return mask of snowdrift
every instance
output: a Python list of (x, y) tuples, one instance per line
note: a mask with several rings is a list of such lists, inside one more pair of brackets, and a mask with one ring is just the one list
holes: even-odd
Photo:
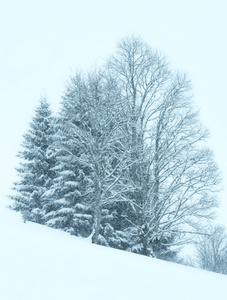
[(0, 209), (0, 239), (1, 243), (0, 254), (0, 300), (49, 300), (72, 299), (87, 300), (91, 299), (106, 300), (152, 300), (197, 300), (227, 300), (227, 276), (153, 259), (138, 255), (91, 244), (81, 239), (71, 236), (66, 233), (33, 223), (25, 223), (21, 220), (20, 215), (5, 208)]

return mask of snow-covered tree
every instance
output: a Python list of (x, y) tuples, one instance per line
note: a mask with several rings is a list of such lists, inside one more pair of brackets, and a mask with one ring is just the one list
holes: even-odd
[(54, 175), (53, 167), (55, 162), (49, 155), (49, 150), (53, 141), (53, 119), (49, 104), (45, 98), (41, 98), (39, 107), (36, 110), (28, 131), (24, 136), (24, 140), (22, 144), (22, 150), (18, 153), (18, 157), (21, 159), (20, 166), (17, 170), (20, 180), (14, 184), (13, 190), (16, 192), (10, 197), (14, 202), (12, 206), (13, 209), (22, 213), (23, 219), (39, 223), (44, 223), (44, 209), (43, 211), (44, 202), (42, 196), (49, 188), (51, 186)]
[(122, 40), (118, 47), (116, 54), (108, 60), (108, 71), (118, 84), (121, 92), (122, 106), (125, 122), (124, 132), (127, 137), (125, 140), (128, 145), (128, 158), (131, 162), (128, 172), (129, 182), (131, 186), (128, 196), (131, 200), (131, 205), (125, 216), (128, 221), (128, 231), (131, 236), (132, 250), (141, 253), (160, 257), (170, 250), (170, 246), (178, 243), (184, 232), (197, 232), (196, 224), (201, 218), (210, 217), (210, 213), (216, 204), (215, 195), (219, 181), (219, 176), (217, 167), (213, 160), (211, 151), (205, 148), (204, 144), (207, 134), (200, 124), (197, 114), (192, 109), (190, 85), (185, 75), (176, 74), (171, 72), (165, 59), (152, 49), (140, 39), (134, 37), (130, 37)]
[(50, 154), (55, 158), (56, 163), (53, 169), (55, 173), (55, 177), (49, 190), (44, 195), (47, 205), (45, 211), (46, 212), (45, 219), (48, 226), (64, 230), (74, 235), (79, 236), (86, 237), (91, 234), (93, 218), (91, 209), (88, 204), (89, 200), (87, 196), (88, 174), (89, 176), (90, 170), (89, 165), (82, 160), (84, 149), (80, 147), (75, 139), (74, 127), (80, 126), (80, 118), (77, 105), (77, 93), (69, 87), (68, 88), (62, 100), (60, 113), (55, 124), (55, 133), (54, 140)]
[[(125, 238), (119, 231), (111, 235), (113, 231), (107, 229), (113, 228), (114, 221), (116, 217), (115, 208), (116, 203), (127, 201), (122, 195), (122, 184), (119, 183), (124, 180), (122, 170), (124, 167), (123, 153), (118, 146), (120, 140), (119, 121), (119, 111), (118, 106), (119, 96), (114, 82), (106, 78), (101, 71), (95, 71), (86, 75), (78, 74), (72, 78), (63, 99), (61, 115), (60, 128), (56, 136), (55, 151), (60, 153), (57, 157), (57, 164), (55, 168), (57, 175), (53, 188), (48, 195), (54, 199), (53, 207), (53, 211), (47, 214), (48, 224), (56, 227), (56, 224), (60, 222), (67, 222), (71, 227), (78, 223), (78, 217), (87, 218), (92, 222), (92, 239), (93, 243), (109, 244), (107, 240), (119, 245), (120, 241), (116, 242), (117, 234), (124, 245), (126, 243)], [(77, 214), (76, 209), (78, 206), (86, 211), (92, 212), (92, 219), (85, 213)], [(58, 195), (56, 198), (56, 191)], [(107, 233), (105, 240), (105, 233)]]
[(196, 266), (197, 266), (203, 269), (223, 274), (227, 274), (227, 237), (224, 226), (217, 225), (212, 227), (207, 231), (206, 235), (201, 236), (196, 243)]

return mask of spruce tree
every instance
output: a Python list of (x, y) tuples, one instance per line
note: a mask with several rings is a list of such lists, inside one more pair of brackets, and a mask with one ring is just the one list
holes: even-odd
[(16, 192), (10, 197), (14, 202), (11, 208), (22, 213), (23, 219), (39, 223), (44, 223), (44, 212), (43, 208), (44, 204), (43, 194), (48, 190), (51, 185), (54, 174), (52, 168), (54, 164), (53, 158), (49, 157), (49, 150), (53, 140), (53, 119), (51, 110), (49, 104), (45, 98), (41, 98), (39, 106), (35, 111), (35, 115), (31, 121), (29, 130), (24, 136), (24, 140), (22, 144), (22, 149), (17, 156), (21, 159), (20, 166), (17, 170), (20, 180), (14, 184), (13, 190)]
[(79, 128), (81, 122), (78, 113), (77, 92), (68, 88), (62, 99), (60, 114), (55, 126), (56, 128), (56, 133), (54, 137), (54, 142), (52, 148), (52, 154), (56, 162), (54, 169), (55, 173), (55, 177), (51, 187), (44, 195), (46, 199), (49, 199), (45, 217), (47, 226), (63, 230), (77, 236), (86, 237), (91, 234), (92, 228), (92, 215), (91, 210), (87, 203), (87, 176), (89, 172), (89, 167), (86, 162), (86, 156), (83, 149), (78, 145), (75, 134), (75, 128)]

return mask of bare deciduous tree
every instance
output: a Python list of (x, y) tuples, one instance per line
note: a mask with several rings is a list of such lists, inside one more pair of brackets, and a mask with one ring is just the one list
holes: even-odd
[[(70, 125), (70, 133), (74, 140), (75, 145), (83, 150), (80, 157), (74, 157), (83, 165), (89, 169), (88, 174), (88, 179), (86, 187), (86, 193), (82, 196), (88, 200), (93, 208), (94, 214), (94, 222), (92, 238), (92, 243), (97, 243), (99, 239), (101, 224), (102, 210), (108, 207), (112, 204), (119, 201), (129, 201), (122, 197), (124, 186), (120, 183), (123, 179), (123, 169), (125, 168), (124, 153), (120, 152), (119, 141), (119, 95), (114, 82), (105, 78), (102, 72), (94, 71), (86, 76), (78, 75), (72, 78), (71, 83), (68, 89), (68, 95), (65, 100), (70, 96), (72, 104), (75, 108), (77, 121)], [(65, 148), (70, 156), (74, 154)]]
[(198, 114), (192, 108), (190, 84), (185, 75), (176, 74), (171, 72), (165, 59), (138, 38), (131, 37), (123, 40), (119, 45), (117, 54), (111, 57), (108, 63), (109, 72), (115, 79), (120, 87), (122, 100), (122, 117), (125, 121), (124, 133), (128, 138), (128, 147), (130, 155), (130, 165), (129, 172), (131, 180), (131, 195), (134, 213), (131, 219), (127, 216), (129, 222), (132, 226), (132, 233), (141, 245), (143, 253), (147, 255), (160, 255), (161, 249), (180, 242), (183, 234), (197, 232), (196, 224), (200, 218), (209, 217), (212, 209), (216, 204), (214, 195), (219, 181), (219, 177), (217, 167), (213, 160), (211, 152), (203, 144), (207, 137), (207, 132), (202, 127), (198, 119)]
[(227, 274), (227, 238), (224, 226), (217, 225), (209, 230), (208, 234), (201, 237), (196, 244), (196, 265), (203, 269), (224, 274)]

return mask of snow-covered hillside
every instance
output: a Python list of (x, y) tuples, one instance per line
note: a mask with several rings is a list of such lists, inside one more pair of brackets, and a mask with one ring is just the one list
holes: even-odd
[(227, 276), (217, 274), (145, 257), (138, 255), (90, 244), (84, 240), (71, 236), (63, 232), (28, 222), (24, 224), (20, 219), (20, 215), (1, 207), (0, 219), (0, 300), (45, 300), (72, 299), (87, 300), (91, 299), (106, 300), (147, 300), (162, 300), (197, 300), (227, 300)]

